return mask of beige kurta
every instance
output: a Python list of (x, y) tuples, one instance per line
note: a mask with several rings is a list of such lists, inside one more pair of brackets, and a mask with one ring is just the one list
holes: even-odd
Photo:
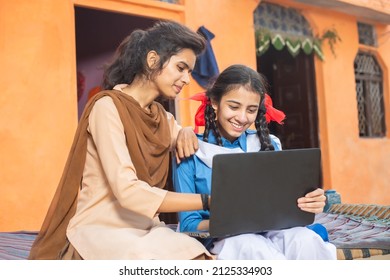
[[(84, 259), (192, 259), (204, 253), (208, 254), (202, 244), (194, 239), (184, 234), (175, 232), (165, 226), (156, 215), (157, 210), (161, 204), (167, 191), (156, 187), (150, 186), (145, 182), (138, 180), (135, 168), (130, 157), (125, 140), (124, 129), (117, 110), (111, 98), (106, 96), (96, 102), (89, 118), (86, 164), (83, 173), (82, 188), (79, 194), (76, 213), (71, 220), (67, 229), (67, 237), (70, 242)], [(180, 128), (171, 114), (167, 112), (172, 139), (175, 139)]]

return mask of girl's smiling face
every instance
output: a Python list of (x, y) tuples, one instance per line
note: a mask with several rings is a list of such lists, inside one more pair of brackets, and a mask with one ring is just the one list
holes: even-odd
[(241, 86), (241, 87), (229, 91), (223, 95), (220, 102), (218, 103), (212, 101), (212, 105), (216, 113), (216, 117), (221, 136), (232, 142), (238, 138), (247, 129), (253, 124), (256, 118), (259, 108), (261, 97), (259, 93), (250, 91)]

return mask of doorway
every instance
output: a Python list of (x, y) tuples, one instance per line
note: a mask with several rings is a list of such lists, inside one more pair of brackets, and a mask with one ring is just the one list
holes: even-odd
[(313, 54), (309, 55), (304, 54), (302, 51), (295, 57), (290, 54), (286, 48), (279, 51), (272, 46), (265, 53), (257, 58), (257, 71), (265, 75), (269, 83), (269, 94), (272, 99), (274, 107), (281, 110), (287, 115), (283, 125), (272, 122), (270, 124), (270, 132), (278, 137), (281, 141), (283, 149), (312, 148), (319, 148), (318, 122), (317, 103), (315, 81), (315, 76), (314, 59)]
[(103, 68), (106, 63), (110, 61), (117, 47), (124, 38), (137, 28), (145, 29), (153, 25), (155, 20), (148, 18), (112, 12), (75, 6), (76, 49), (76, 59), (78, 82), (78, 117), (80, 117), (89, 97), (98, 90), (102, 83), (103, 75)]

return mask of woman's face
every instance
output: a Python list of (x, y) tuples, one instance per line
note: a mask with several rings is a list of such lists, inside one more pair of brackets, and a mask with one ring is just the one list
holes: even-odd
[(240, 136), (247, 129), (253, 124), (256, 118), (259, 107), (260, 100), (261, 98), (259, 93), (249, 91), (243, 87), (229, 91), (222, 97), (219, 104), (212, 102), (212, 106), (216, 112), (218, 127), (222, 136), (232, 142)]
[(178, 53), (170, 58), (165, 64), (160, 74), (155, 78), (155, 84), (160, 95), (166, 98), (170, 99), (174, 99), (181, 91), (184, 86), (189, 84), (190, 80), (190, 76), (195, 64), (196, 56), (194, 52), (190, 49), (183, 49)]

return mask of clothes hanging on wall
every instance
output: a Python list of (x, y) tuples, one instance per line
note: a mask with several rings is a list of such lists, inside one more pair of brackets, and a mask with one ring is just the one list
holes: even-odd
[(197, 58), (194, 69), (192, 73), (193, 78), (198, 82), (198, 84), (204, 88), (208, 88), (207, 87), (214, 77), (215, 77), (219, 74), (219, 70), (215, 56), (211, 45), (211, 41), (215, 36), (213, 33), (203, 26), (202, 26), (196, 31), (205, 37), (206, 41), (206, 50)]

